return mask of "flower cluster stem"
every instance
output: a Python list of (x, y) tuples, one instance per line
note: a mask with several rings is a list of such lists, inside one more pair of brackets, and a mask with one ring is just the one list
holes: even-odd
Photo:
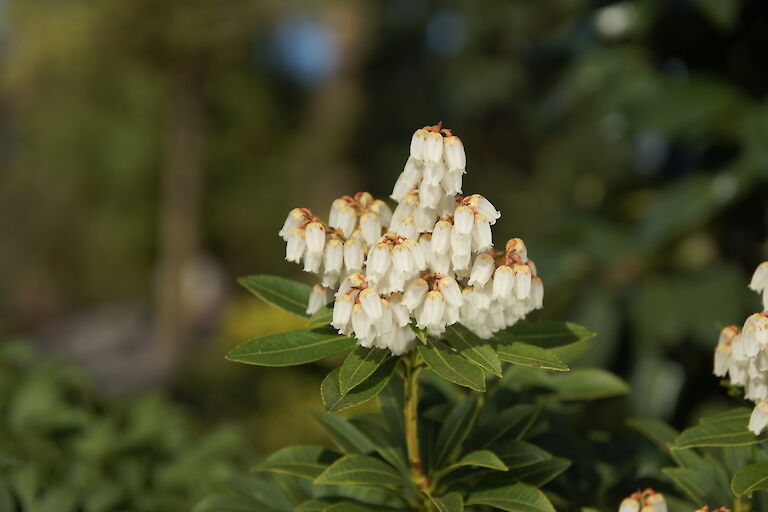
[(416, 350), (412, 350), (409, 355), (403, 358), (405, 363), (404, 406), (404, 416), (407, 456), (411, 474), (411, 479), (417, 489), (425, 493), (429, 493), (430, 481), (424, 470), (424, 466), (420, 451), (418, 427), (419, 374), (421, 370), (417, 362), (418, 355)]

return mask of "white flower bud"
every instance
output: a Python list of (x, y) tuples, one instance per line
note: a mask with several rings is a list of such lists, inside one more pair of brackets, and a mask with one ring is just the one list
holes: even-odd
[(299, 208), (295, 208), (290, 211), (283, 225), (283, 226), (279, 232), (279, 236), (283, 238), (286, 242), (288, 240), (289, 236), (293, 233), (295, 229), (299, 228), (301, 224), (305, 218), (304, 212)]
[(422, 184), (426, 183), (432, 185), (436, 185), (440, 184), (443, 178), (448, 171), (444, 163), (440, 161), (441, 162), (430, 162), (425, 165)]
[(531, 273), (529, 268), (527, 265), (519, 264), (515, 264), (513, 267), (513, 271), (515, 275), (515, 289), (516, 297), (521, 300), (525, 299), (529, 296), (531, 287)]
[(425, 139), (424, 160), (430, 163), (436, 163), (441, 162), (443, 154), (443, 137), (441, 133), (437, 132), (428, 132)]
[(370, 210), (376, 214), (382, 226), (387, 226), (390, 224), (392, 217), (392, 212), (388, 205), (384, 201), (377, 199), (371, 204)]
[(446, 253), (450, 246), (451, 227), (452, 228), (450, 221), (445, 220), (440, 220), (435, 225), (432, 231), (431, 251), (434, 253)]
[(292, 262), (299, 263), (306, 249), (305, 236), (305, 230), (300, 228), (296, 228), (291, 233), (287, 240), (285, 260)]
[(421, 271), (427, 269), (427, 260), (423, 252), (421, 244), (418, 243), (413, 239), (408, 238), (403, 241), (402, 245), (406, 246), (410, 252), (416, 271)]
[(443, 317), (446, 306), (444, 296), (437, 290), (427, 293), (422, 307), (417, 317), (417, 325), (421, 328), (433, 328), (445, 323)]
[(454, 196), (462, 192), (463, 178), (462, 172), (455, 171), (451, 171), (445, 173), (440, 182), (443, 189), (447, 195)]
[(360, 292), (359, 301), (368, 317), (373, 321), (378, 320), (381, 316), (382, 312), (381, 299), (377, 291), (371, 288), (366, 288)]
[(426, 138), (429, 132), (425, 129), (422, 128), (415, 131), (412, 137), (410, 145), (410, 155), (414, 158), (418, 160), (424, 160), (426, 156), (427, 147)]
[(530, 300), (532, 309), (541, 309), (543, 305), (544, 290), (542, 280), (538, 277), (532, 277), (531, 284)]
[(354, 303), (354, 295), (344, 293), (337, 295), (334, 303), (333, 316), (331, 325), (337, 329), (342, 330), (350, 321)]
[(380, 280), (379, 288), (382, 293), (390, 293), (403, 291), (406, 279), (410, 277), (394, 268), (394, 266), (390, 266), (390, 268), (386, 275)]
[(325, 245), (326, 237), (325, 228), (318, 222), (310, 222), (305, 229), (305, 236), (307, 247), (307, 254), (322, 254)]
[(451, 277), (443, 277), (437, 283), (439, 291), (442, 293), (445, 298), (447, 304), (454, 307), (460, 307), (462, 303), (462, 293), (456, 280)]
[(430, 263), (429, 267), (433, 273), (447, 275), (451, 274), (451, 256), (449, 251), (442, 253), (435, 253), (433, 252), (430, 256)]
[(458, 274), (464, 270), (468, 270), (471, 260), (471, 252), (458, 252), (452, 251), (451, 256), (451, 265), (453, 266), (453, 270)]
[(405, 218), (401, 221), (397, 227), (396, 233), (401, 236), (405, 238), (416, 238), (419, 233), (417, 228), (415, 224), (414, 216), (412, 215)]
[(494, 273), (495, 267), (494, 259), (490, 254), (484, 253), (476, 256), (471, 272), (468, 283), (471, 286), (475, 284), (485, 285)]
[(368, 257), (366, 270), (369, 279), (378, 279), (384, 276), (390, 267), (391, 259), (390, 250), (386, 243), (377, 243), (371, 250)]
[(512, 268), (506, 265), (501, 265), (495, 270), (493, 278), (493, 297), (497, 300), (506, 301), (511, 295), (515, 287), (515, 277)]
[(431, 231), (437, 217), (437, 210), (430, 208), (417, 207), (414, 212), (414, 222), (417, 230), (421, 233)]
[(379, 333), (388, 333), (392, 330), (394, 326), (393, 319), (393, 314), (390, 302), (384, 299), (381, 299), (381, 315), (375, 323), (375, 325)]
[(466, 235), (470, 235), (474, 222), (474, 213), (467, 205), (461, 205), (456, 208), (454, 213), (453, 230), (460, 234)]
[(353, 329), (356, 337), (360, 340), (368, 337), (372, 326), (372, 321), (368, 316), (360, 303), (354, 305), (351, 316)]
[(366, 243), (370, 245), (375, 243), (381, 236), (382, 226), (376, 214), (371, 212), (367, 212), (360, 217), (360, 227), (362, 235)]
[(448, 136), (443, 139), (444, 152), (443, 152), (445, 161), (451, 170), (464, 170), (466, 166), (466, 157), (464, 148), (460, 139), (455, 136)]
[(308, 302), (308, 306), (306, 312), (307, 314), (311, 315), (327, 304), (331, 299), (331, 291), (328, 289), (321, 285), (315, 285), (312, 289)]
[(768, 261), (767, 261), (760, 264), (755, 271), (750, 282), (749, 287), (753, 290), (757, 292), (761, 292), (768, 289)]
[(416, 278), (406, 283), (406, 284), (402, 300), (402, 302), (407, 308), (409, 312), (412, 312), (421, 305), (427, 293), (429, 287), (426, 281), (421, 278)]
[(640, 504), (638, 500), (631, 498), (625, 498), (621, 503), (619, 508), (619, 512), (640, 512)]
[(392, 253), (393, 254), (392, 259), (393, 267), (400, 272), (410, 275), (415, 271), (415, 266), (409, 249), (403, 244), (399, 244), (393, 248)]
[(478, 194), (473, 194), (469, 199), (469, 203), (480, 213), (484, 215), (491, 225), (495, 224), (496, 220), (502, 215), (495, 208), (486, 198)]
[(646, 498), (646, 503), (644, 508), (649, 508), (652, 510), (649, 512), (667, 512), (667, 506), (665, 501), (663, 495), (659, 493), (654, 492)]
[(307, 252), (304, 257), (304, 271), (312, 273), (319, 273), (323, 262), (323, 251), (319, 252)]
[(472, 231), (472, 236), (474, 248), (476, 252), (482, 252), (491, 249), (493, 245), (491, 227), (487, 220), (482, 214), (478, 214), (475, 218), (475, 222)]
[(410, 322), (410, 315), (408, 309), (403, 303), (401, 295), (393, 294), (390, 298), (390, 304), (393, 320), (399, 327), (407, 326)]
[(332, 238), (326, 243), (323, 262), (324, 272), (341, 272), (344, 260), (344, 245), (338, 238)]
[(363, 246), (359, 239), (355, 238), (351, 238), (344, 243), (344, 252), (343, 256), (345, 268), (349, 271), (361, 272), (365, 258)]
[(467, 256), (471, 255), (472, 240), (470, 235), (461, 233), (456, 230), (455, 224), (451, 232), (451, 251), (456, 254), (467, 255)]
[(419, 197), (420, 205), (423, 207), (435, 209), (444, 195), (444, 191), (439, 183), (433, 184), (422, 182), (419, 187)]

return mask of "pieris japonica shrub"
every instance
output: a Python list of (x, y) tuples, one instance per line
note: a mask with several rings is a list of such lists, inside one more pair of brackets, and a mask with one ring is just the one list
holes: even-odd
[[(528, 322), (525, 316), (543, 307), (544, 285), (522, 239), (494, 242), (493, 230), (504, 226), (501, 214), (486, 195), (463, 193), (467, 159), (461, 140), (439, 124), (417, 130), (410, 141), (410, 153), (390, 195), (391, 203), (363, 191), (334, 200), (326, 218), (305, 207), (291, 209), (279, 233), (286, 245), (286, 260), (299, 264), (316, 281), (310, 285), (274, 276), (255, 275), (240, 279), (242, 284), (259, 298), (306, 320), (306, 328), (250, 340), (233, 349), (227, 356), (232, 361), (265, 366), (285, 366), (309, 363), (348, 352), (322, 382), (320, 392), (326, 410), (311, 413), (335, 446), (294, 446), (278, 451), (256, 467), (257, 474), (232, 491), (209, 497), (196, 510), (367, 511), (390, 510), (426, 511), (499, 510), (551, 511), (569, 506), (560, 478), (572, 463), (536, 443), (556, 421), (550, 415), (560, 405), (625, 394), (627, 384), (607, 371), (589, 368), (569, 369), (568, 361), (582, 352), (594, 333), (578, 325), (556, 321)], [(377, 397), (379, 408), (351, 409)], [(491, 194), (508, 194), (513, 191), (495, 190)]]

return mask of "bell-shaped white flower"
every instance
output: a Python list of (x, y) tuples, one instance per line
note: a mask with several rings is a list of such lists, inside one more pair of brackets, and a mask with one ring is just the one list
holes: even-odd
[(406, 306), (408, 310), (412, 312), (421, 305), (428, 291), (429, 286), (425, 280), (421, 278), (416, 278), (406, 283), (405, 287), (402, 302)]
[(377, 321), (381, 317), (382, 311), (381, 298), (375, 289), (367, 288), (360, 292), (359, 301), (368, 317), (373, 321)]
[(422, 128), (415, 131), (412, 137), (410, 145), (410, 155), (417, 160), (425, 160), (427, 148), (427, 137), (429, 133), (427, 130)]
[(419, 207), (414, 210), (413, 217), (416, 228), (419, 233), (430, 232), (434, 225), (437, 215), (437, 211), (432, 208)]
[(433, 328), (444, 324), (443, 314), (444, 315), (446, 306), (445, 299), (441, 292), (434, 290), (427, 293), (420, 311), (417, 317), (417, 325), (421, 328)]
[(748, 429), (758, 436), (768, 425), (768, 402), (760, 402), (754, 408), (749, 420)]
[(373, 323), (372, 319), (367, 314), (365, 310), (360, 303), (354, 305), (351, 317), (353, 330), (356, 338), (361, 339), (367, 338), (371, 330)]
[(288, 241), (289, 236), (293, 233), (295, 229), (299, 228), (305, 219), (305, 213), (299, 208), (294, 208), (289, 213), (278, 235), (286, 241)]
[(472, 286), (476, 284), (485, 285), (494, 273), (495, 269), (495, 265), (494, 258), (488, 253), (477, 254), (475, 258), (468, 281), (468, 285)]
[(443, 138), (443, 153), (445, 162), (451, 170), (460, 170), (463, 172), (466, 166), (466, 157), (463, 145), (459, 138), (451, 135)]
[(315, 273), (319, 273), (323, 262), (323, 252), (307, 252), (304, 257), (304, 266), (303, 270), (306, 272)]
[(440, 184), (443, 178), (448, 171), (448, 170), (443, 162), (430, 162), (425, 165), (422, 183), (426, 183), (432, 185), (436, 185)]
[(491, 225), (495, 224), (496, 220), (502, 215), (495, 208), (492, 203), (482, 196), (478, 194), (474, 194), (468, 198), (468, 202), (477, 212), (482, 214), (488, 220)]
[(424, 156), (424, 160), (430, 163), (441, 163), (443, 155), (443, 135), (439, 132), (428, 132), (425, 138)]
[(312, 315), (325, 305), (331, 300), (332, 296), (331, 290), (321, 285), (315, 285), (312, 289), (309, 298), (306, 313)]
[(324, 272), (335, 272), (340, 273), (342, 269), (344, 261), (344, 245), (339, 239), (334, 237), (329, 240), (326, 244), (324, 252), (323, 262)]
[(463, 179), (463, 173), (456, 171), (449, 171), (444, 174), (440, 182), (441, 185), (446, 195), (453, 196), (462, 193)]
[(506, 265), (501, 265), (495, 270), (493, 278), (493, 299), (505, 301), (511, 296), (515, 288), (515, 276), (512, 268)]
[(462, 304), (462, 293), (458, 284), (454, 278), (447, 276), (438, 280), (437, 285), (438, 289), (443, 295), (447, 304), (453, 307), (460, 307)]
[(447, 220), (439, 220), (434, 226), (432, 231), (431, 248), (431, 252), (439, 254), (447, 252), (450, 246), (452, 224)]
[(355, 299), (354, 294), (343, 293), (337, 296), (334, 302), (333, 312), (331, 325), (335, 328), (341, 330), (350, 322)]
[(472, 233), (473, 249), (477, 252), (482, 252), (487, 251), (493, 247), (491, 227), (486, 218), (481, 214), (476, 214)]
[(391, 256), (389, 246), (384, 242), (380, 242), (373, 247), (369, 253), (367, 261), (366, 274), (369, 279), (378, 279), (384, 276), (391, 264)]
[(325, 229), (320, 222), (310, 222), (305, 229), (305, 235), (307, 251), (308, 254), (322, 254), (326, 240), (326, 234)]
[(305, 230), (300, 228), (295, 228), (291, 233), (287, 240), (285, 259), (290, 262), (299, 263), (306, 249), (305, 234)]
[(432, 184), (422, 181), (419, 187), (419, 200), (422, 207), (434, 209), (439, 205), (440, 199), (445, 195), (440, 183)]
[(363, 238), (368, 245), (373, 244), (378, 240), (381, 235), (382, 226), (377, 215), (372, 212), (367, 212), (360, 216), (360, 228)]
[(515, 291), (517, 299), (521, 300), (525, 299), (529, 296), (531, 287), (531, 271), (527, 265), (519, 264), (514, 264), (512, 268), (515, 275)]
[(344, 266), (348, 271), (359, 272), (362, 270), (365, 259), (364, 247), (361, 241), (357, 238), (351, 238), (344, 243), (343, 258)]
[(471, 234), (474, 222), (474, 213), (470, 207), (465, 205), (461, 205), (456, 208), (454, 214), (453, 230), (458, 233), (464, 235), (469, 235)]
[(621, 503), (619, 508), (619, 512), (640, 512), (641, 507), (640, 502), (636, 499), (629, 497), (624, 499)]
[(392, 210), (389, 207), (385, 202), (379, 199), (374, 200), (369, 209), (376, 214), (380, 222), (381, 226), (385, 227), (389, 225), (393, 214)]

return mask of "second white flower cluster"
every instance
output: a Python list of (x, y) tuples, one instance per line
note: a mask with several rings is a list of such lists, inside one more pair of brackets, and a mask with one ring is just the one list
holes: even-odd
[(745, 398), (756, 403), (749, 424), (749, 429), (758, 434), (768, 426), (768, 311), (768, 273), (768, 262), (764, 262), (756, 269), (749, 287), (763, 296), (763, 312), (756, 313), (748, 317), (741, 329), (734, 325), (725, 327), (721, 332), (714, 358), (714, 374), (720, 377), (728, 377), (732, 385), (744, 388)]

